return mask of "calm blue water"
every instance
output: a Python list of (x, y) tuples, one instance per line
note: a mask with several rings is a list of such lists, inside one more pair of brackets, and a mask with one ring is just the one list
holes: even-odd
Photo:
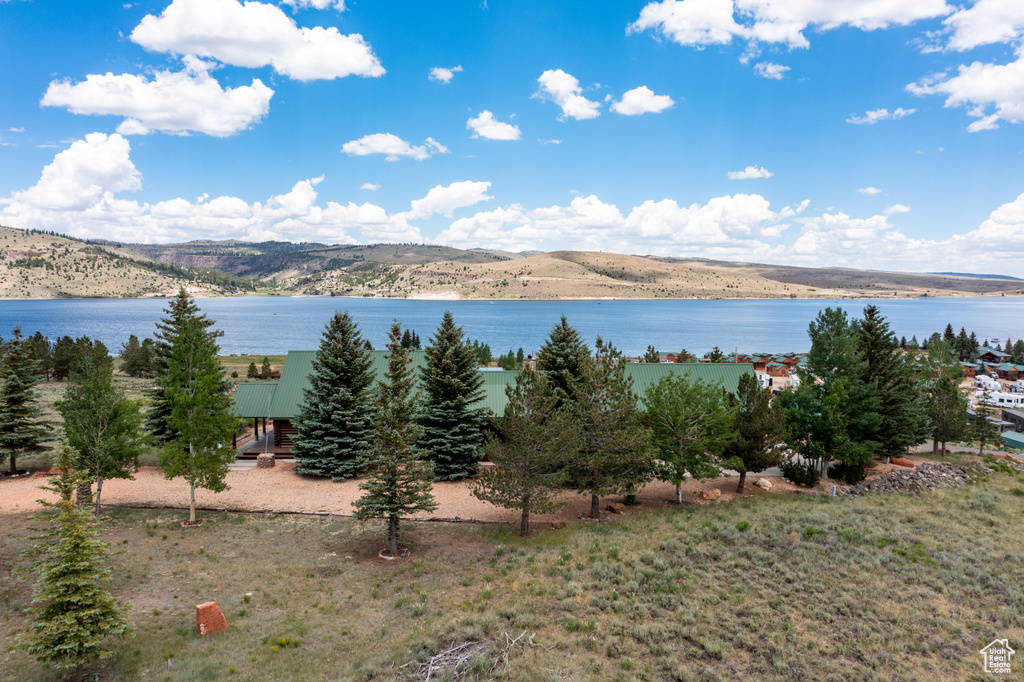
[[(630, 355), (642, 354), (650, 343), (662, 352), (676, 352), (683, 348), (701, 355), (717, 345), (725, 351), (762, 352), (806, 351), (809, 347), (807, 325), (825, 306), (841, 307), (853, 316), (861, 316), (863, 301), (798, 300), (714, 301), (710, 300), (644, 301), (419, 301), (353, 298), (242, 297), (197, 300), (201, 308), (225, 334), (220, 341), (222, 354), (281, 354), (293, 349), (316, 349), (324, 326), (336, 309), (348, 309), (375, 347), (382, 348), (392, 319), (399, 319), (405, 328), (415, 329), (425, 343), (449, 308), (468, 336), (488, 343), (496, 354), (521, 347), (528, 353), (536, 350), (563, 313), (591, 344), (598, 334)], [(132, 335), (151, 336), (167, 300), (49, 300), (45, 301), (0, 301), (0, 335), (7, 338), (17, 322), (28, 335), (38, 330), (53, 340), (62, 334), (100, 339), (114, 352)], [(992, 298), (929, 298), (913, 300), (875, 301), (898, 336), (923, 338), (944, 328), (947, 322), (975, 331), (980, 339), (1024, 338), (1024, 297)]]

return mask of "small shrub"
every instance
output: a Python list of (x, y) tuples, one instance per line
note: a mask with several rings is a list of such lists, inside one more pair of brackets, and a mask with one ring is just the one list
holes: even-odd
[(781, 470), (784, 477), (793, 483), (799, 485), (804, 485), (810, 487), (816, 486), (820, 479), (820, 474), (817, 467), (814, 463), (800, 463), (792, 459), (781, 463)]
[(750, 521), (743, 520), (736, 523), (736, 529), (741, 532), (748, 530), (751, 526)]
[(1010, 492), (1015, 495), (1018, 496), (1024, 496), (1024, 489), (1017, 487), (1013, 487)]
[(829, 477), (847, 484), (855, 484), (864, 480), (866, 476), (864, 465), (854, 465), (842, 463), (838, 463), (829, 467)]

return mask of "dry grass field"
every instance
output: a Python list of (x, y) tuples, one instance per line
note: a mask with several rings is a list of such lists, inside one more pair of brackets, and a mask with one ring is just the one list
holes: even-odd
[[(995, 638), (1024, 639), (1023, 474), (996, 471), (967, 487), (908, 496), (872, 496), (834, 500), (809, 496), (774, 496), (722, 504), (632, 511), (607, 523), (582, 523), (521, 539), (502, 525), (407, 523), (404, 541), (413, 549), (410, 558), (389, 563), (375, 558), (383, 541), (381, 524), (319, 517), (208, 513), (205, 527), (181, 529), (181, 511), (111, 510), (104, 525), (114, 571), (112, 591), (130, 604), (138, 635), (97, 670), (102, 680), (414, 680), (420, 664), (456, 643), (483, 641), (464, 679), (563, 680), (982, 680), (980, 649)], [(29, 659), (14, 646), (14, 636), (25, 631), (32, 581), (20, 552), (29, 545), (29, 517), (7, 516), (0, 551), (0, 667), (6, 680), (60, 680), (60, 674)], [(215, 599), (228, 619), (229, 631), (204, 639), (195, 634), (194, 606)], [(505, 637), (525, 633), (536, 645), (512, 647), (505, 665)], [(450, 672), (435, 672), (432, 679), (452, 679)]]

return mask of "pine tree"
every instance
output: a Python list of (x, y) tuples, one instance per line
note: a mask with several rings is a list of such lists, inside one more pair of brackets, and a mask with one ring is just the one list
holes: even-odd
[(547, 339), (540, 348), (536, 365), (538, 370), (546, 373), (546, 377), (552, 384), (560, 408), (572, 401), (571, 384), (582, 377), (582, 366), (586, 363), (590, 352), (588, 347), (576, 329), (568, 325), (567, 318), (563, 315), (558, 323), (551, 331)]
[(74, 453), (73, 463), (74, 469), (89, 473), (96, 485), (95, 512), (100, 513), (103, 481), (110, 478), (132, 479), (129, 468), (137, 465), (142, 443), (140, 403), (127, 398), (124, 391), (114, 386), (112, 366), (91, 358), (72, 379), (62, 400), (55, 405), (63, 420), (63, 432)]
[(216, 340), (223, 332), (208, 330), (212, 322), (203, 315), (199, 315), (189, 296), (183, 290), (179, 295), (177, 310), (183, 311), (174, 320), (175, 334), (166, 357), (166, 375), (160, 379), (169, 410), (166, 432), (169, 436), (160, 459), (167, 480), (182, 476), (189, 483), (190, 505), (189, 524), (195, 524), (195, 490), (198, 486), (218, 493), (227, 487), (225, 480), (229, 463), (235, 459), (235, 452), (230, 443), (238, 424), (231, 412), (231, 399), (228, 395), (217, 355), (219, 350)]
[(991, 400), (991, 393), (985, 389), (974, 407), (975, 417), (971, 434), (974, 440), (979, 441), (979, 456), (983, 455), (985, 445), (993, 443), (997, 439), (999, 432), (997, 426), (990, 421), (993, 416), (993, 411), (989, 404)]
[(967, 405), (958, 374), (955, 370), (941, 367), (937, 369), (939, 377), (930, 383), (928, 395), (928, 414), (932, 428), (933, 450), (940, 446), (944, 453), (947, 442), (960, 440), (966, 437), (968, 424)]
[(110, 657), (116, 652), (109, 647), (115, 641), (122, 641), (134, 635), (134, 626), (125, 616), (125, 610), (100, 584), (110, 579), (110, 570), (103, 567), (107, 546), (99, 538), (95, 518), (76, 505), (72, 498), (80, 479), (73, 469), (70, 449), (65, 440), (60, 447), (57, 460), (59, 474), (47, 488), (59, 496), (58, 502), (39, 501), (45, 508), (35, 517), (50, 523), (37, 544), (25, 554), (39, 557), (36, 565), (39, 575), (37, 592), (33, 599), (33, 621), (30, 633), (19, 638), (19, 644), (40, 662), (52, 663), (59, 668), (74, 669), (73, 680), (83, 680), (84, 667), (94, 661)]
[(658, 459), (654, 466), (656, 477), (676, 485), (677, 502), (682, 504), (682, 484), (688, 473), (694, 480), (721, 476), (720, 460), (725, 447), (733, 437), (734, 418), (722, 386), (692, 379), (687, 375), (672, 374), (661, 378), (658, 382), (648, 387), (643, 399), (646, 410), (645, 416), (659, 452)]
[(785, 414), (780, 404), (771, 405), (772, 395), (770, 389), (761, 389), (756, 378), (748, 373), (740, 376), (734, 408), (734, 426), (735, 438), (726, 445), (724, 453), (725, 465), (740, 472), (737, 494), (743, 494), (747, 473), (761, 471), (781, 463), (786, 435)]
[(714, 346), (712, 350), (708, 353), (704, 357), (713, 363), (718, 363), (723, 362), (725, 356), (721, 351), (718, 346)]
[(580, 446), (578, 454), (569, 465), (570, 482), (579, 492), (591, 494), (591, 518), (600, 518), (600, 497), (609, 494), (634, 492), (650, 479), (652, 449), (649, 432), (643, 426), (641, 416), (637, 409), (637, 398), (626, 375), (621, 352), (597, 337), (595, 358), (584, 356), (580, 378), (570, 384), (570, 395), (575, 396), (570, 407), (579, 426)]
[(247, 379), (259, 379), (260, 375), (259, 371), (254, 361), (251, 361), (248, 367), (247, 372)]
[(33, 353), (33, 357), (39, 364), (39, 370), (44, 376), (45, 381), (49, 381), (53, 368), (52, 346), (48, 338), (43, 336), (41, 332), (37, 331), (31, 338), (31, 342)]
[[(920, 443), (918, 426), (925, 418), (922, 412), (921, 389), (915, 379), (912, 366), (904, 360), (903, 352), (889, 326), (876, 306), (868, 305), (864, 310), (864, 317), (859, 323), (858, 349), (866, 362), (862, 377), (865, 384), (873, 384), (879, 402), (877, 439), (880, 444), (879, 454), (889, 458), (900, 456), (911, 446)], [(966, 334), (962, 332), (963, 343), (967, 342)]]
[[(149, 394), (149, 409), (146, 414), (145, 428), (156, 445), (165, 445), (178, 437), (171, 426), (171, 417), (172, 407), (168, 393), (168, 381), (170, 357), (173, 345), (182, 332), (183, 327), (187, 321), (195, 321), (206, 331), (214, 323), (199, 311), (199, 307), (183, 288), (164, 310), (165, 315), (157, 324), (156, 338), (153, 348), (153, 375), (156, 379), (156, 388)], [(228, 387), (225, 382), (220, 389), (226, 394)], [(221, 335), (208, 330), (207, 334), (215, 334), (212, 338)]]
[(495, 420), (495, 433), (488, 438), (485, 448), (489, 460), (494, 466), (483, 469), (472, 485), (472, 494), (477, 498), (505, 508), (521, 511), (520, 534), (526, 536), (529, 532), (530, 514), (551, 512), (567, 504), (553, 499), (566, 480), (565, 464), (573, 458), (578, 447), (576, 427), (567, 411), (559, 411), (549, 382), (537, 370), (525, 369), (506, 390), (509, 401), (501, 418)]
[(17, 456), (40, 453), (46, 450), (44, 444), (50, 435), (48, 424), (44, 419), (35, 389), (41, 378), (38, 362), (34, 359), (30, 341), (22, 338), (20, 327), (16, 326), (11, 339), (4, 343), (0, 355), (0, 452), (9, 457), (11, 476), (17, 473)]
[(271, 364), (268, 358), (264, 356), (262, 363), (259, 378), (263, 380), (267, 380), (272, 378), (272, 369)]
[(57, 380), (63, 380), (69, 377), (72, 371), (76, 353), (75, 342), (70, 336), (65, 335), (57, 339), (54, 345), (52, 357), (53, 367), (52, 371), (53, 377)]
[(954, 330), (951, 323), (947, 323), (947, 324), (942, 336), (942, 340), (948, 343), (952, 344), (955, 340), (955, 335)]
[(430, 512), (438, 506), (431, 493), (431, 480), (434, 476), (433, 465), (423, 459), (423, 452), (417, 445), (419, 431), (413, 422), (419, 395), (413, 393), (414, 377), (408, 350), (401, 345), (401, 326), (396, 320), (390, 329), (385, 381), (377, 383), (374, 401), (376, 412), (371, 424), (371, 433), (367, 441), (365, 459), (371, 472), (369, 478), (358, 487), (366, 492), (353, 505), (357, 519), (382, 518), (387, 519), (388, 556), (399, 557), (399, 522), (401, 517), (417, 511)]
[(655, 349), (653, 345), (649, 345), (647, 349), (645, 354), (642, 359), (644, 363), (660, 363), (660, 356), (656, 349)]
[(357, 477), (365, 471), (362, 454), (369, 429), (371, 414), (370, 398), (373, 379), (370, 353), (366, 351), (358, 326), (346, 312), (336, 312), (325, 328), (309, 379), (311, 385), (305, 391), (296, 422), (298, 429), (293, 452), (299, 464), (298, 473), (341, 480)]
[(420, 371), (423, 399), (417, 421), (421, 429), (419, 444), (425, 451), (427, 460), (433, 463), (435, 480), (453, 480), (473, 475), (477, 468), (486, 420), (484, 408), (473, 406), (483, 399), (483, 378), (477, 369), (471, 348), (464, 341), (462, 328), (455, 325), (452, 313), (447, 310), (426, 351), (426, 362)]
[(147, 375), (149, 371), (148, 363), (142, 346), (137, 336), (133, 334), (131, 334), (127, 343), (123, 344), (119, 355), (121, 359), (120, 370), (129, 377), (142, 377)]

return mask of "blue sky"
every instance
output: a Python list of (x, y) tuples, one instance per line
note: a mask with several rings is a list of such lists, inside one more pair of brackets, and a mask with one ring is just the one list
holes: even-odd
[(409, 241), (518, 250), (586, 249), (810, 265), (834, 265), (919, 271), (962, 270), (1024, 274), (1024, 2), (987, 0), (957, 6), (941, 0), (664, 0), (660, 2), (389, 2), (193, 0), (75, 3), (46, 0), (0, 0), (0, 224), (127, 241), (165, 242), (212, 238), (312, 240), (335, 243)]

